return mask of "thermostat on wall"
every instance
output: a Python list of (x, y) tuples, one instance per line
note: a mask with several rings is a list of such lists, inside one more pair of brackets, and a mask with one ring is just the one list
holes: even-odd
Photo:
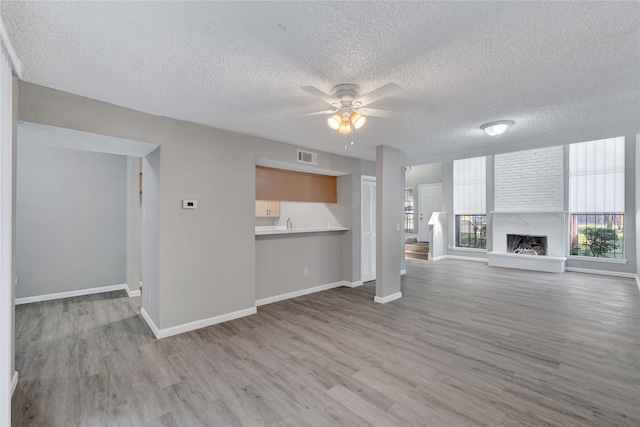
[(182, 208), (185, 209), (197, 209), (197, 200), (183, 200), (182, 203)]

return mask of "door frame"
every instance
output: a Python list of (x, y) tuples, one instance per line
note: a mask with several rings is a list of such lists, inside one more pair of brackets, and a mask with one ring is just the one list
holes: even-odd
[[(418, 228), (417, 239), (420, 243), (421, 240), (420, 237), (422, 222), (418, 219), (421, 212), (422, 204), (420, 195), (421, 193), (421, 189), (427, 187), (439, 187), (441, 196), (441, 206), (442, 204), (442, 183), (429, 183), (427, 184), (418, 184), (418, 192), (417, 196), (418, 204), (417, 202)], [(429, 218), (424, 218), (425, 224), (427, 228), (426, 234), (429, 234), (428, 228), (428, 224)], [(415, 217), (415, 212), (413, 216)]]
[[(362, 245), (364, 233), (364, 197), (364, 182), (371, 182), (376, 183), (376, 177), (367, 175), (361, 175), (361, 188), (360, 195), (361, 199), (360, 222), (360, 275), (360, 281), (364, 283), (363, 277), (362, 256)], [(374, 278), (368, 280), (366, 281), (375, 280), (375, 276)], [(377, 206), (373, 206), (374, 211)], [(377, 216), (376, 219), (377, 222)], [(375, 259), (374, 262), (375, 265)]]

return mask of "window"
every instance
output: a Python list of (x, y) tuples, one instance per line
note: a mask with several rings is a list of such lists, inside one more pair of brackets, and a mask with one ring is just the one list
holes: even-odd
[(414, 206), (413, 191), (413, 187), (405, 187), (404, 198), (404, 213), (405, 233), (414, 233)]
[(455, 247), (486, 249), (486, 157), (479, 157), (454, 161), (453, 170), (453, 180), (455, 227)]
[(570, 255), (581, 256), (623, 259), (624, 227), (624, 159), (625, 141), (624, 137), (606, 139), (569, 145), (570, 225)]

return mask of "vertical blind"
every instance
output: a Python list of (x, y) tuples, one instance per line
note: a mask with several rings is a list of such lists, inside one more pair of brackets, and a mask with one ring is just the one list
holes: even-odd
[(459, 215), (482, 215), (486, 214), (486, 157), (478, 157), (469, 159), (455, 160), (453, 166), (454, 214)]
[(571, 213), (624, 213), (624, 163), (625, 137), (619, 137), (573, 144), (569, 145), (570, 209)]

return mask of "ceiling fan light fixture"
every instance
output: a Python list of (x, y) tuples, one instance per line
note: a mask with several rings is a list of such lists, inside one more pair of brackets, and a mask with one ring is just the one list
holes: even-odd
[(338, 130), (343, 120), (342, 114), (338, 113), (334, 114), (334, 115), (327, 119), (327, 122), (330, 127), (335, 130)]
[(366, 121), (366, 117), (365, 117), (354, 111), (354, 112), (351, 113), (350, 118), (349, 118), (355, 129), (359, 129), (364, 125)]
[(351, 124), (349, 120), (343, 120), (340, 124), (338, 129), (337, 129), (339, 133), (344, 134), (348, 134), (352, 132)]
[(497, 137), (505, 133), (514, 123), (513, 121), (509, 120), (503, 120), (501, 121), (497, 121), (484, 124), (480, 128), (485, 131), (488, 135)]

